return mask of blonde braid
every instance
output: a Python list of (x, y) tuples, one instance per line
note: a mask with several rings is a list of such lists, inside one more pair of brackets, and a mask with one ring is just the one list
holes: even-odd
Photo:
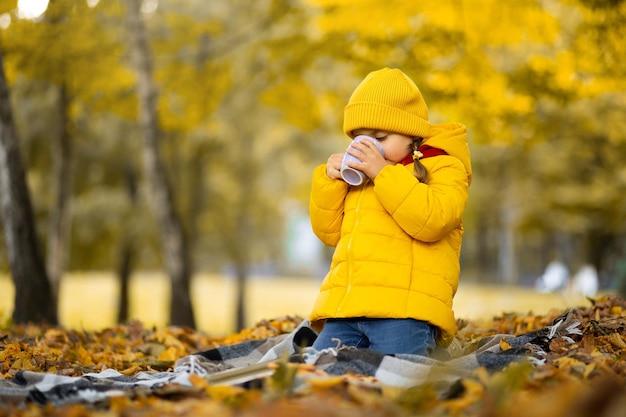
[(412, 151), (412, 155), (414, 163), (414, 174), (418, 181), (426, 184), (428, 181), (428, 173), (426, 169), (420, 160), (423, 156), (419, 149), (423, 142), (423, 138), (415, 138), (411, 145)]

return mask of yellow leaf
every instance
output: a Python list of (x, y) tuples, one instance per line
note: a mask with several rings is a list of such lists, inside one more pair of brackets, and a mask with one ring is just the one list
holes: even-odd
[(499, 345), (501, 350), (504, 351), (511, 349), (512, 346), (503, 338), (500, 341)]
[(161, 361), (174, 361), (178, 359), (177, 349), (175, 347), (171, 346), (158, 356), (158, 360)]
[(31, 358), (24, 355), (23, 357), (17, 358), (11, 367), (12, 369), (21, 370), (27, 370), (36, 371), (38, 370)]
[(61, 329), (57, 328), (51, 328), (45, 332), (44, 338), (49, 341), (66, 342), (67, 342), (67, 335), (65, 331)]
[(130, 399), (124, 396), (116, 396), (111, 398), (110, 398), (109, 402), (111, 411), (116, 414), (122, 414), (121, 411), (128, 407), (131, 403)]
[(21, 351), (21, 349), (18, 342), (14, 342), (5, 346), (4, 345), (4, 350), (0, 352), (0, 361), (9, 360), (7, 359), (11, 358)]
[(80, 346), (78, 350), (79, 359), (81, 364), (86, 367), (92, 366), (95, 364), (94, 363), (91, 356), (88, 351), (81, 346)]
[(345, 385), (345, 378), (342, 376), (334, 376), (332, 377), (319, 377), (311, 378), (307, 380), (308, 384), (310, 385), (312, 389), (328, 389), (336, 386)]
[(555, 365), (556, 365), (561, 369), (568, 370), (574, 368), (584, 369), (586, 368), (586, 364), (576, 359), (569, 357), (561, 357), (554, 360)]
[(592, 372), (596, 369), (596, 365), (593, 363), (589, 363), (583, 372), (583, 376), (586, 380)]
[(124, 370), (120, 371), (121, 374), (129, 376), (133, 375), (142, 369), (137, 365), (134, 365)]
[(609, 338), (610, 343), (614, 346), (622, 349), (626, 348), (626, 344), (619, 333), (613, 333)]
[(207, 380), (196, 374), (192, 374), (190, 375), (189, 376), (189, 380), (192, 385), (196, 387), (202, 388), (206, 391), (208, 392), (209, 384)]
[(239, 395), (247, 391), (243, 388), (235, 386), (208, 386), (206, 390), (209, 395), (213, 398), (217, 400), (225, 400), (230, 399)]

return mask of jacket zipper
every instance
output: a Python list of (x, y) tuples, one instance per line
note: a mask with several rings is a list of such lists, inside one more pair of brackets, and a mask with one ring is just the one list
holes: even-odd
[(357, 201), (355, 207), (355, 218), (352, 232), (346, 248), (347, 275), (347, 284), (346, 291), (344, 295), (344, 299), (338, 309), (339, 313), (342, 310), (343, 304), (351, 290), (352, 284), (351, 274), (352, 264), (352, 254), (351, 249), (355, 233), (358, 228), (359, 224), (359, 214), (363, 193), (363, 189), (357, 190), (358, 194)]

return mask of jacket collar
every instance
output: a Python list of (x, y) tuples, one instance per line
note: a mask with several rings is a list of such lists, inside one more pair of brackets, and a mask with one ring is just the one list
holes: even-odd
[[(448, 155), (448, 153), (444, 150), (427, 145), (421, 145), (419, 151), (424, 155), (420, 159), (436, 156), (443, 155)], [(404, 165), (407, 165), (414, 162), (412, 154), (410, 153), (400, 162)]]

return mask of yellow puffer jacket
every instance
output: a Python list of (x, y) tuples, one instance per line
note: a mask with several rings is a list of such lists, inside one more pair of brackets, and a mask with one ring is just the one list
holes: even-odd
[(360, 187), (351, 187), (341, 180), (331, 179), (327, 176), (325, 163), (314, 170), (310, 203), (310, 217), (314, 233), (327, 245), (336, 247), (329, 271), (323, 282), (310, 318), (311, 322), (319, 328), (327, 318), (411, 318), (427, 321), (439, 328), (438, 345), (447, 346), (456, 334), (456, 323), (452, 307), (452, 301), (458, 286), (460, 250), (463, 232), (462, 217), (468, 198), (468, 188), (471, 181), (471, 166), (465, 126), (451, 123), (432, 126), (433, 135), (423, 143), (444, 150), (449, 154), (422, 159), (429, 174), (429, 184), (419, 183), (413, 174), (413, 163), (406, 166), (400, 164), (384, 166), (375, 179)]

